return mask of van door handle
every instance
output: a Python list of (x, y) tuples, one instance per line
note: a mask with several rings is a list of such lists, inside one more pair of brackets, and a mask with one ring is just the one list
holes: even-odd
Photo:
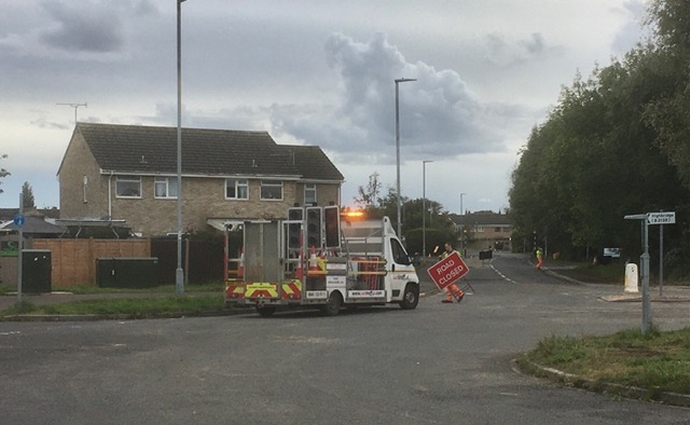
[(395, 264), (392, 264), (392, 266), (391, 271), (394, 272), (395, 272)]

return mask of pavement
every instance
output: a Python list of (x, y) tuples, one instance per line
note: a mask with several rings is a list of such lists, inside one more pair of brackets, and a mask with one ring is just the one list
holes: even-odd
[[(631, 398), (645, 399), (649, 391), (643, 388), (627, 387), (595, 381), (588, 381), (577, 376), (573, 376), (558, 370), (532, 363), (529, 369), (538, 370), (538, 374), (542, 376), (549, 376), (552, 380), (594, 391), (601, 391), (604, 386), (606, 391)], [(170, 297), (173, 293), (112, 293), (90, 294), (76, 294), (68, 292), (54, 292), (41, 294), (23, 294), (21, 299), (37, 305), (47, 305), (86, 300), (94, 300), (128, 298)], [(690, 287), (684, 286), (666, 285), (661, 292), (658, 287), (650, 288), (650, 298), (652, 302), (690, 302)], [(92, 316), (41, 316), (28, 315), (16, 316), (14, 320), (50, 321), (61, 320), (76, 321), (110, 319), (114, 317)], [(426, 271), (431, 264), (425, 264), (418, 267), (418, 275), (420, 279), (420, 297), (427, 297), (440, 292)], [(690, 395), (671, 393), (664, 393), (656, 396), (664, 403), (677, 406), (690, 407)], [(609, 302), (642, 302), (642, 293), (624, 292), (619, 294), (601, 296), (600, 299)], [(589, 283), (581, 282), (558, 273), (563, 267), (544, 267), (543, 272), (573, 284), (584, 285), (599, 285), (596, 283)], [(17, 294), (0, 295), (0, 311), (16, 306), (18, 299)], [(470, 269), (484, 265), (481, 261), (476, 258), (469, 257), (464, 259)], [(189, 293), (189, 295), (205, 295), (209, 293)], [(227, 312), (232, 314), (243, 313), (239, 310)], [(116, 317), (121, 320), (127, 317)], [(253, 308), (246, 311), (253, 312)]]

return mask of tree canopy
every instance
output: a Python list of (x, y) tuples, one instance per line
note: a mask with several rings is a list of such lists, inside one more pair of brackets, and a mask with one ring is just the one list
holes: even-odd
[(23, 184), (22, 188), (22, 192), (23, 208), (28, 209), (36, 209), (35, 201), (32, 188), (28, 181)]
[(553, 107), (544, 123), (533, 128), (523, 149), (519, 164), (513, 172), (510, 193), (510, 212), (518, 237), (542, 240), (573, 256), (582, 256), (589, 248), (622, 247), (630, 257), (640, 254), (639, 226), (623, 219), (624, 215), (656, 211), (676, 211), (678, 225), (672, 228), (671, 241), (688, 256), (690, 252), (683, 247), (690, 244), (682, 238), (690, 220), (690, 98), (690, 3), (683, 0), (655, 0), (650, 4), (647, 23), (653, 31), (652, 37), (606, 67), (598, 67), (586, 80), (577, 74), (571, 86), (563, 88), (557, 105)]

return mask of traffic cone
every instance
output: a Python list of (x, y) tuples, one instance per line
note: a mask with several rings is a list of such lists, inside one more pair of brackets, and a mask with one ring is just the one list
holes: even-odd
[(316, 257), (316, 250), (314, 246), (312, 246), (311, 249), (309, 261), (309, 265), (307, 273), (308, 277), (310, 275), (316, 275), (320, 274), (320, 269), (319, 269)]

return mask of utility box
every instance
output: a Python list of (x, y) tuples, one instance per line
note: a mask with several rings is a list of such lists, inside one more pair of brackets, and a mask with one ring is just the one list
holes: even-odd
[(157, 278), (158, 258), (154, 257), (150, 258), (121, 258), (98, 258), (96, 261), (96, 278), (98, 287), (119, 288), (132, 288), (132, 289), (153, 287), (157, 285)]
[(28, 249), (22, 251), (22, 292), (30, 294), (49, 293), (52, 291), (51, 277), (52, 267), (52, 259), (50, 250), (40, 250)]

